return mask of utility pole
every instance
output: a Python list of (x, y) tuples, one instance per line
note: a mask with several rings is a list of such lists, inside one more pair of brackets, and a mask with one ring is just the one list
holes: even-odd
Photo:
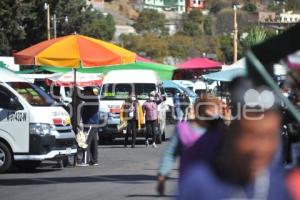
[(58, 37), (57, 36), (57, 27), (56, 14), (54, 14), (53, 17), (53, 24), (54, 34), (54, 38)]
[(68, 23), (68, 16), (63, 17), (59, 18), (56, 17), (56, 14), (54, 14), (52, 19), (53, 21), (54, 38), (57, 38), (57, 22), (61, 22), (59, 21), (63, 19), (65, 23)]
[(237, 16), (237, 6), (235, 5), (233, 5), (234, 14), (233, 23), (233, 63), (236, 63), (237, 61), (237, 57), (238, 49), (237, 51), (238, 43), (237, 44), (238, 37), (238, 31)]
[(52, 39), (51, 38), (50, 27), (50, 5), (47, 3), (45, 3), (44, 6), (44, 8), (47, 12), (47, 30), (48, 40)]

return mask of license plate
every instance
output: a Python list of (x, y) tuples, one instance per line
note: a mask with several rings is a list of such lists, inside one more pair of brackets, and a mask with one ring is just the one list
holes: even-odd
[(71, 120), (70, 117), (67, 117), (65, 123), (66, 125), (70, 125), (71, 124)]
[(71, 148), (67, 148), (66, 150), (66, 154), (69, 155), (71, 154)]

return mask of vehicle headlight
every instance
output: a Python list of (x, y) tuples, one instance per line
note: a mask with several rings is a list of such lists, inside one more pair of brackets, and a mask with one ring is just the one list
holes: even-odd
[(31, 123), (29, 129), (30, 134), (45, 135), (50, 134), (50, 128), (51, 130), (50, 124), (40, 123)]

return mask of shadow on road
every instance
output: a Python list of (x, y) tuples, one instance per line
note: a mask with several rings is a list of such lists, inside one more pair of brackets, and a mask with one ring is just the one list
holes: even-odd
[(162, 196), (156, 195), (143, 195), (134, 194), (130, 195), (127, 195), (126, 198), (133, 198), (134, 196), (134, 198), (138, 197), (142, 198), (142, 197), (157, 198), (169, 198), (167, 199), (171, 198), (175, 198), (177, 196), (173, 195), (166, 195)]
[[(75, 177), (65, 177), (35, 178), (25, 179), (27, 178), (9, 179), (0, 179), (0, 185), (5, 186), (30, 185), (50, 184), (69, 183), (80, 183), (101, 182), (113, 182), (131, 184), (139, 184), (146, 183), (150, 181), (155, 181), (157, 177), (156, 176), (148, 175), (139, 175), (133, 174), (135, 175), (108, 175), (100, 176), (102, 175), (97, 176)], [(175, 178), (171, 178), (169, 179), (173, 179)]]

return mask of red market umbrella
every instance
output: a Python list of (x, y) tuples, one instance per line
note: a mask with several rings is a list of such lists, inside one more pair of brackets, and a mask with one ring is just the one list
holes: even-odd
[[(95, 86), (100, 86), (102, 83), (104, 77), (102, 74), (90, 73), (84, 73), (76, 72), (76, 86), (82, 87)], [(51, 85), (69, 87), (73, 87), (74, 85), (74, 74), (73, 72), (70, 72), (66, 73), (58, 73), (54, 74), (51, 76), (46, 78), (45, 80), (46, 84), (50, 86)]]
[(193, 58), (186, 61), (178, 65), (179, 69), (188, 70), (211, 69), (216, 69), (221, 68), (221, 67), (223, 64), (219, 62), (211, 60), (207, 58), (202, 58), (198, 57), (200, 58)]
[(136, 57), (136, 62), (140, 62), (151, 63), (155, 63), (155, 62), (151, 60), (138, 55)]

